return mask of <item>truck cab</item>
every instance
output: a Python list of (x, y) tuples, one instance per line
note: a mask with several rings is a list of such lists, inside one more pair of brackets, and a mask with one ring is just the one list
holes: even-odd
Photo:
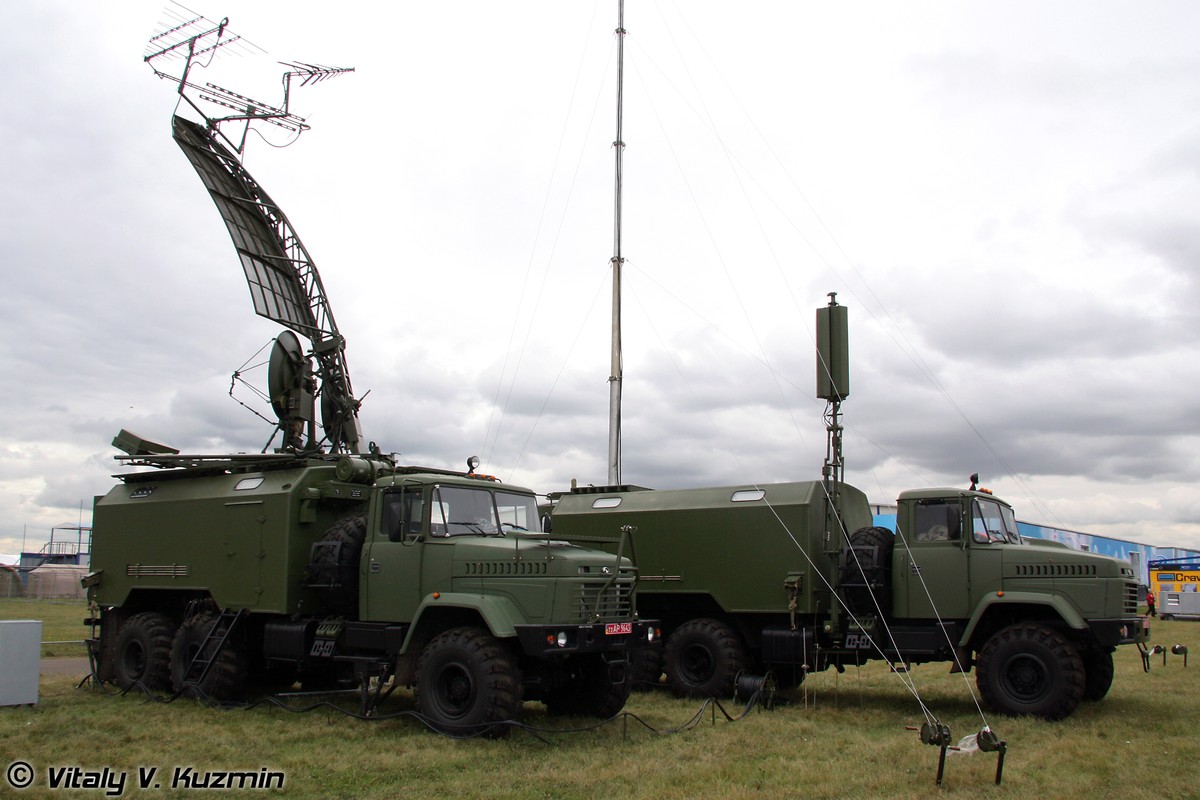
[(893, 558), (893, 612), (897, 620), (936, 618), (960, 621), (962, 635), (972, 641), (1014, 614), (1041, 616), (1071, 636), (1082, 636), (1103, 647), (1142, 641), (1142, 624), (1137, 612), (1137, 582), (1132, 565), (1098, 554), (1076, 551), (1057, 543), (1021, 538), (1011, 505), (985, 490), (923, 489), (902, 492), (898, 499), (896, 540)]

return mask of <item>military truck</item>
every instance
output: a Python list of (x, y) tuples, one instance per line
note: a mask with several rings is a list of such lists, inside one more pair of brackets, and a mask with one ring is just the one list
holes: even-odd
[(901, 668), (926, 662), (949, 662), (953, 671), (974, 670), (982, 699), (996, 712), (1058, 719), (1071, 714), (1081, 700), (1099, 700), (1111, 688), (1114, 647), (1144, 641), (1143, 620), (1137, 614), (1137, 581), (1131, 564), (1049, 542), (1022, 540), (1011, 505), (977, 486), (906, 491), (897, 500), (896, 532), (875, 525), (866, 494), (842, 480), (840, 403), (848, 394), (848, 355), (845, 310), (831, 295), (830, 307), (818, 310), (819, 395), (830, 401), (828, 454), (821, 481), (657, 491), (631, 486), (574, 488), (556, 496), (550, 518), (555, 538), (583, 542), (626, 528), (635, 528), (633, 554), (639, 570), (638, 604), (642, 612), (662, 621), (662, 649), (649, 650), (639, 678), (657, 682), (661, 670), (676, 693), (693, 696), (730, 695), (738, 674), (771, 671), (780, 684), (798, 684), (807, 673), (883, 659)]
[[(629, 692), (629, 653), (653, 641), (657, 627), (638, 617), (631, 597), (637, 573), (628, 559), (541, 536), (535, 494), (478, 474), (474, 457), (465, 472), (404, 465), (364, 438), (345, 356), (345, 346), (314, 263), (285, 215), (239, 160), (249, 127), (262, 121), (299, 134), (309, 126), (287, 108), (291, 81), (307, 86), (353, 70), (287, 63), (281, 109), (189, 77), (237, 36), (201, 17), (154, 37), (147, 60), (158, 76), (177, 82), (181, 113), (198, 114), (203, 122), (175, 114), (172, 135), (206, 187), (232, 238), (257, 313), (285, 327), (270, 349), (265, 394), (278, 421), (261, 453), (190, 456), (122, 430), (114, 442), (131, 468), (93, 508), (92, 571), (84, 581), (94, 610), (89, 646), (97, 678), (122, 686), (197, 693), (219, 700), (300, 684), (308, 688), (359, 687), (366, 711), (397, 686), (413, 686), (417, 709), (436, 727), (458, 733), (505, 733), (524, 700), (542, 700), (551, 711), (609, 717), (621, 709)], [(224, 118), (205, 115), (212, 108), (231, 110)], [(243, 126), (231, 138), (221, 126)]]
[(413, 686), (417, 710), (440, 728), (468, 732), (516, 717), (522, 700), (542, 700), (554, 712), (610, 717), (622, 708), (630, 690), (626, 665), (631, 648), (653, 641), (654, 627), (636, 618), (631, 598), (636, 574), (628, 559), (551, 540), (539, 531), (536, 498), (530, 491), (475, 474), (396, 465), (383, 455), (326, 457), (286, 454), (205, 457), (145, 454), (122, 457), (131, 463), (160, 469), (122, 474), (120, 483), (94, 505), (93, 570), (87, 580), (89, 600), (97, 606), (99, 633), (93, 642), (101, 679), (158, 690), (197, 689), (215, 699), (240, 698), (254, 687), (267, 690), (299, 682), (312, 688), (392, 683)]
[(798, 684), (807, 673), (883, 659), (901, 665), (950, 661), (954, 672), (975, 668), (979, 691), (990, 709), (1007, 714), (1029, 714), (1055, 719), (1069, 715), (1082, 700), (1098, 700), (1108, 692), (1114, 674), (1114, 646), (1142, 641), (1142, 620), (1137, 614), (1137, 583), (1132, 567), (1115, 559), (1019, 537), (1012, 508), (994, 495), (972, 490), (927, 489), (902, 492), (898, 500), (897, 533), (873, 525), (869, 505), (860, 490), (842, 484), (841, 528), (826, 529), (823, 484), (815, 481), (655, 492), (632, 486), (578, 488), (558, 497), (552, 519), (556, 539), (591, 538), (618, 527), (634, 526), (639, 610), (662, 621), (664, 643), (658, 663), (651, 656), (642, 677), (657, 678), (660, 663), (670, 686), (684, 696), (730, 695), (738, 674), (771, 671), (782, 684)]

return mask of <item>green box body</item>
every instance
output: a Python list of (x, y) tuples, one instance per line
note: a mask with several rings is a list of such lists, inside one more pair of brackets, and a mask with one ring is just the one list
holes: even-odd
[(306, 592), (302, 587), (311, 548), (337, 520), (347, 514), (365, 513), (369, 487), (337, 481), (333, 463), (305, 463), (298, 466), (205, 474), (194, 471), (159, 471), (128, 477), (95, 503), (92, 571), (102, 571), (102, 578), (91, 597), (101, 605), (124, 606), (141, 591), (158, 590), (210, 593), (219, 607), (290, 615), (303, 609)]
[[(828, 603), (829, 591), (817, 576), (834, 574), (843, 538), (825, 537), (826, 517), (825, 493), (821, 482), (786, 483), (677, 490), (614, 491), (593, 488), (562, 496), (553, 510), (553, 535), (574, 541), (616, 536), (623, 525), (635, 526), (634, 552), (639, 572), (639, 598), (655, 597), (651, 604), (669, 606), (671, 597), (709, 596), (722, 611), (734, 614), (782, 614), (788, 605), (783, 583), (790, 576), (802, 576), (799, 586), (802, 608), (809, 610)], [(865, 495), (853, 487), (843, 486), (844, 525), (851, 531), (871, 524), (872, 519)]]

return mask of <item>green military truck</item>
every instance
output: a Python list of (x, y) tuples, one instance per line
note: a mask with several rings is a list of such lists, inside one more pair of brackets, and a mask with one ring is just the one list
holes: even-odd
[(552, 516), (555, 538), (587, 540), (632, 525), (639, 576), (638, 601), (641, 612), (661, 620), (664, 640), (659, 661), (650, 660), (649, 677), (665, 671), (668, 684), (682, 695), (701, 696), (731, 694), (738, 673), (770, 670), (782, 684), (797, 684), (809, 672), (881, 659), (904, 665), (948, 661), (956, 672), (975, 668), (979, 692), (994, 711), (1057, 718), (1068, 716), (1082, 700), (1098, 700), (1108, 692), (1113, 676), (1113, 650), (1118, 645), (1143, 641), (1142, 619), (1137, 615), (1137, 580), (1129, 564), (1055, 543), (1021, 540), (1010, 505), (988, 493), (974, 490), (930, 489), (903, 492), (898, 500), (897, 533), (873, 525), (867, 498), (851, 485), (840, 485), (842, 527), (826, 528), (825, 484), (816, 481), (667, 491), (603, 487), (578, 488), (558, 497)]
[(1100, 700), (1111, 687), (1115, 646), (1144, 642), (1143, 619), (1137, 615), (1137, 579), (1130, 564), (1055, 543), (1021, 540), (1011, 506), (972, 482), (970, 489), (931, 489), (902, 492), (897, 502), (896, 532), (875, 526), (866, 494), (843, 481), (841, 403), (849, 394), (847, 313), (832, 294), (830, 304), (817, 312), (818, 396), (827, 400), (827, 456), (821, 481), (657, 491), (632, 486), (575, 488), (554, 498), (550, 519), (555, 538), (584, 542), (632, 527), (640, 611), (662, 621), (663, 646), (649, 650), (641, 666), (641, 679), (657, 682), (662, 671), (676, 693), (694, 696), (730, 694), (740, 673), (770, 670), (781, 684), (797, 684), (810, 672), (880, 660), (903, 666), (948, 661), (955, 672), (973, 669), (984, 703), (997, 712), (1057, 719), (1071, 714), (1081, 700)]
[(524, 700), (541, 700), (554, 712), (610, 717), (622, 709), (630, 688), (630, 653), (654, 640), (656, 626), (638, 618), (631, 598), (637, 575), (629, 559), (542, 536), (534, 493), (476, 474), (477, 459), (463, 472), (405, 466), (364, 439), (341, 336), (315, 264), (284, 213), (240, 162), (249, 126), (264, 122), (300, 133), (308, 124), (287, 109), (287, 86), (312, 84), (351, 70), (288, 63), (283, 108), (274, 108), (208, 83), (190, 81), (191, 69), (237, 38), (199, 18), (156, 37), (147, 60), (158, 76), (178, 83), (179, 111), (201, 118), (173, 117), (173, 137), (203, 182), (226, 225), (248, 284), (256, 313), (286, 327), (271, 347), (264, 394), (279, 421), (260, 454), (186, 455), (123, 431), (114, 441), (132, 471), (94, 505), (92, 571), (84, 581), (94, 610), (89, 645), (97, 678), (120, 686), (192, 692), (223, 700), (294, 685), (323, 689), (358, 686), (367, 711), (395, 686), (413, 686), (417, 710), (439, 729), (462, 733), (504, 733)]
[(547, 539), (539, 530), (536, 498), (530, 491), (473, 474), (399, 466), (383, 456), (304, 456), (293, 454), (195, 457), (159, 453), (122, 457), (154, 470), (131, 472), (94, 505), (92, 572), (86, 580), (99, 634), (91, 641), (100, 679), (159, 690), (194, 689), (219, 700), (243, 697), (254, 687), (279, 688), (298, 681), (312, 687), (395, 684), (413, 686), (417, 710), (441, 729), (470, 732), (516, 717), (522, 700), (542, 700), (552, 711), (608, 717), (620, 711), (629, 693), (628, 653), (654, 640), (654, 627), (636, 617), (632, 601), (636, 573), (628, 559)]

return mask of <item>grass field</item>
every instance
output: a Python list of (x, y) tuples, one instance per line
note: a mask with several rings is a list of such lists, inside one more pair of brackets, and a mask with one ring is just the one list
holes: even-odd
[[(768, 796), (776, 798), (1071, 798), (1191, 796), (1175, 777), (1190, 772), (1196, 760), (1195, 724), (1200, 715), (1200, 660), (1184, 668), (1182, 655), (1154, 656), (1147, 675), (1134, 648), (1121, 648), (1116, 659), (1117, 674), (1110, 696), (1057, 723), (989, 716), (988, 723), (1009, 745), (1002, 786), (993, 786), (997, 757), (982, 753), (949, 755), (943, 787), (934, 786), (938, 749), (923, 744), (905, 725), (924, 721), (913, 698), (884, 666), (816, 674), (773, 710), (757, 709), (733, 724), (707, 712), (695, 728), (674, 734), (654, 734), (630, 717), (583, 733), (541, 733), (548, 742), (520, 729), (505, 741), (454, 741), (429, 733), (409, 718), (365, 722), (327, 710), (295, 715), (277, 708), (212, 709), (190, 699), (167, 703), (76, 688), (80, 676), (44, 676), (38, 706), (0, 709), (0, 768), (20, 759), (35, 768), (36, 782), (19, 797), (62, 796), (46, 786), (48, 768), (69, 765), (127, 773), (125, 796), (136, 795), (137, 767), (157, 767), (155, 781), (168, 788), (173, 769), (259, 771), (262, 767), (285, 773), (284, 794), (290, 797), (373, 798), (715, 798)], [(960, 737), (978, 730), (981, 722), (962, 676), (950, 676), (942, 665), (927, 665), (911, 672), (927, 706)], [(696, 713), (699, 703), (652, 692), (633, 696), (626, 710), (659, 729), (680, 727)], [(1156, 622), (1152, 641), (1169, 646), (1179, 642), (1200, 655), (1200, 622)], [(543, 729), (587, 722), (547, 717), (539, 703), (525, 706), (523, 722)], [(47, 631), (80, 616), (55, 607), (46, 610)], [(383, 708), (384, 714), (411, 709), (411, 698), (399, 691)], [(5, 605), (3, 615), (39, 618), (33, 605), (14, 615)], [(0, 776), (0, 797), (10, 792)], [(101, 796), (95, 790), (71, 796)]]

